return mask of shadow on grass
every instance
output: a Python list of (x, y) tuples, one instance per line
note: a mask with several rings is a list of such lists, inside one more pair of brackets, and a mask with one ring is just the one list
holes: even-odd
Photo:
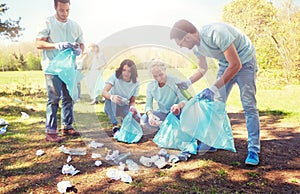
[[(271, 124), (280, 122), (280, 120), (290, 115), (292, 113), (288, 112), (284, 112), (280, 110), (265, 110), (263, 111), (259, 111), (260, 120)], [(232, 113), (228, 113), (228, 115), (230, 119), (232, 125), (238, 124), (242, 124), (245, 123), (245, 119), (244, 112), (240, 111), (242, 112)]]

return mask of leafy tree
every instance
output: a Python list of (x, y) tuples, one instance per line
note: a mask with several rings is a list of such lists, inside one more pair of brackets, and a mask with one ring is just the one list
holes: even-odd
[(12, 55), (17, 61), (17, 63), (15, 64), (18, 70), (25, 70), (27, 65), (27, 62), (26, 62), (23, 54), (19, 54), (19, 55), (15, 53), (12, 53)]
[(244, 33), (248, 35), (250, 39), (254, 42), (258, 39), (260, 39), (265, 33), (271, 29), (277, 28), (278, 24), (276, 17), (277, 11), (276, 7), (274, 7), (272, 3), (265, 0), (235, 0), (230, 3), (224, 7), (222, 19), (224, 21), (232, 24), (243, 31)]
[(224, 7), (223, 14), (223, 21), (230, 23), (239, 28), (250, 37), (256, 48), (258, 61), (262, 71), (269, 72), (273, 77), (284, 78), (286, 82), (290, 82), (295, 78), (300, 77), (299, 62), (299, 54), (300, 50), (297, 44), (299, 45), (300, 37), (297, 32), (299, 32), (300, 28), (299, 12), (294, 5), (293, 0), (284, 0), (282, 4), (276, 7), (270, 1), (264, 0), (235, 0)]
[(40, 59), (38, 56), (34, 55), (30, 52), (29, 52), (26, 57), (27, 65), (26, 70), (41, 70)]
[(2, 17), (5, 12), (9, 9), (6, 5), (7, 4), (0, 4), (0, 38), (9, 38), (13, 40), (14, 39), (22, 35), (21, 32), (25, 28), (20, 27), (19, 22), (20, 24), (21, 17), (18, 18), (18, 20), (6, 19), (4, 22)]

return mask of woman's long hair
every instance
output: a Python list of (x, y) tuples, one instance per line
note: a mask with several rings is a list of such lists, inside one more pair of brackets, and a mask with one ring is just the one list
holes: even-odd
[(122, 61), (119, 68), (116, 71), (116, 77), (119, 79), (122, 74), (122, 71), (125, 65), (126, 65), (131, 68), (131, 79), (134, 84), (135, 82), (136, 84), (138, 75), (137, 73), (137, 69), (135, 64), (132, 60), (128, 59), (126, 59)]

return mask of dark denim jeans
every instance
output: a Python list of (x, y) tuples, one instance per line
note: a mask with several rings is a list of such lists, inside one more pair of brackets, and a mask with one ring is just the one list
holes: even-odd
[(45, 74), (46, 81), (46, 85), (48, 96), (48, 98), (46, 110), (46, 133), (53, 134), (57, 133), (57, 113), (59, 106), (59, 102), (61, 98), (62, 100), (62, 110), (61, 114), (62, 120), (62, 124), (64, 129), (70, 129), (74, 127), (72, 127), (73, 119), (73, 101), (68, 91), (65, 83), (61, 81), (61, 80), (58, 76), (49, 74)]

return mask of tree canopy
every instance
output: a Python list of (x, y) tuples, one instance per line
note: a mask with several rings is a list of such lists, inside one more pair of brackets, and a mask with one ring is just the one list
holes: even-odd
[(22, 30), (23, 32), (24, 28), (20, 27), (19, 22), (20, 24), (21, 18), (20, 16), (17, 20), (8, 19), (4, 19), (3, 16), (8, 9), (9, 9), (6, 4), (0, 4), (0, 38), (8, 38), (12, 40), (22, 35), (21, 32)]
[(298, 46), (300, 42), (300, 36), (298, 32), (300, 31), (300, 13), (299, 9), (295, 4), (293, 0), (286, 0), (280, 1), (280, 3), (276, 5), (270, 1), (266, 0), (235, 0), (224, 7), (222, 18), (224, 22), (230, 23), (240, 29), (249, 36), (256, 48), (257, 52), (257, 57), (261, 72), (261, 73), (268, 74), (279, 79), (283, 82), (288, 83), (292, 80), (299, 80), (300, 76), (300, 47)]

